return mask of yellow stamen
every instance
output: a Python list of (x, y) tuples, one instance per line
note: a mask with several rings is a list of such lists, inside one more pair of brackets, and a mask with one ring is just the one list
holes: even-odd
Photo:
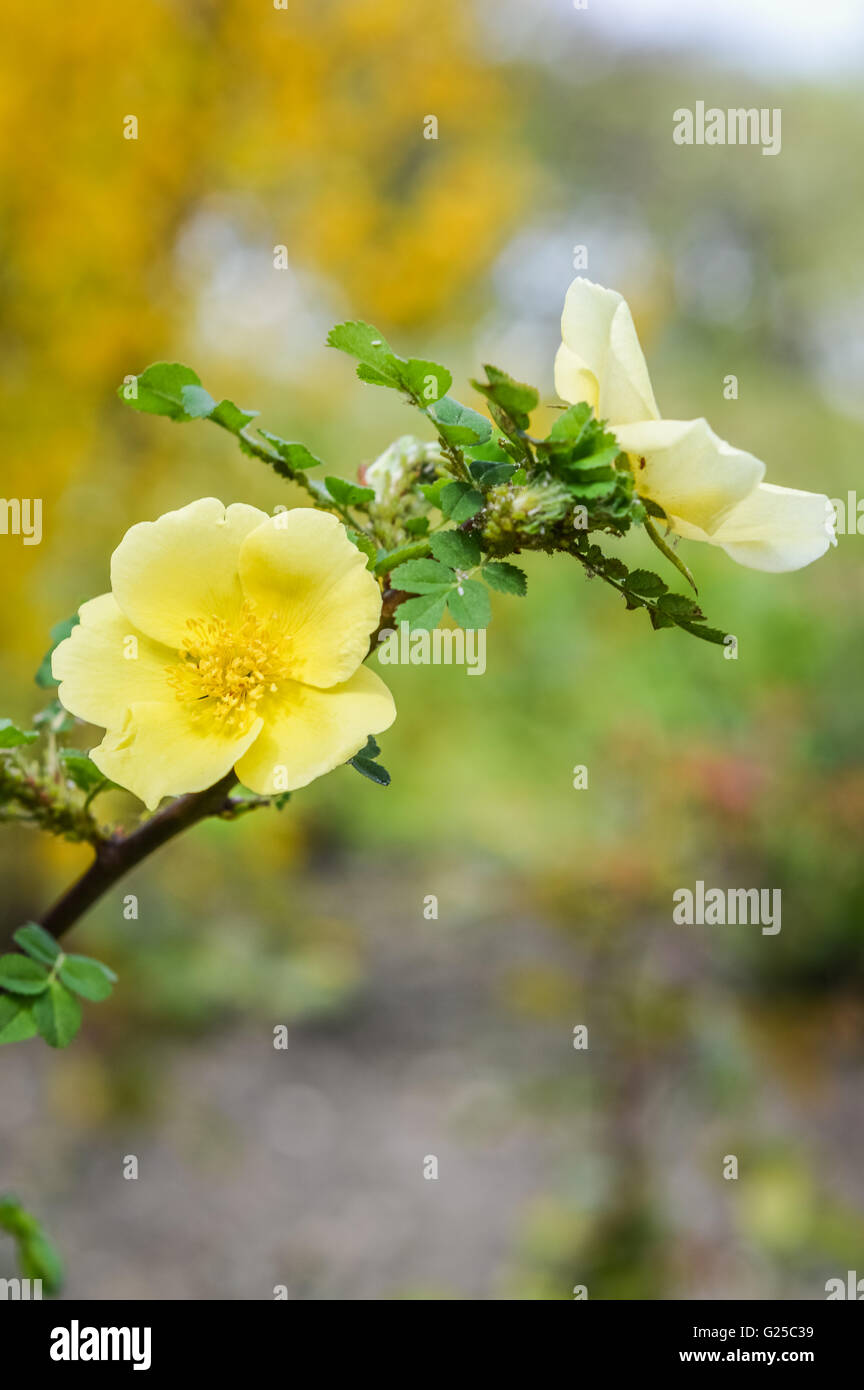
[(245, 603), (239, 619), (233, 623), (217, 616), (189, 620), (186, 626), (186, 638), (180, 649), (181, 664), (168, 668), (168, 680), (180, 702), (195, 703), (195, 716), (205, 714), (233, 733), (243, 734), (257, 716), (259, 703), (265, 695), (277, 693), (281, 682), (290, 678), (288, 659), (289, 639), (277, 630), (275, 613), (269, 621), (264, 621)]

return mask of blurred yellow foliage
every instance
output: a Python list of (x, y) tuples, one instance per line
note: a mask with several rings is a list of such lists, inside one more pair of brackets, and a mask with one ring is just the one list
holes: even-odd
[[(109, 0), (92, 0), (84, 13), (50, 0), (47, 7), (13, 6), (4, 19), (4, 55), (0, 62), (0, 168), (3, 184), (3, 416), (16, 433), (4, 452), (3, 495), (42, 495), (47, 513), (69, 483), (93, 468), (97, 424), (113, 420), (111, 392), (121, 376), (159, 357), (179, 356), (180, 328), (193, 309), (174, 254), (178, 236), (199, 208), (226, 205), (269, 267), (275, 245), (286, 244), (292, 265), (314, 269), (339, 287), (354, 313), (399, 326), (443, 316), (478, 279), (511, 226), (525, 195), (502, 76), (484, 63), (469, 16), (458, 0), (441, 0), (422, 9), (393, 0), (291, 0), (283, 10), (267, 0), (142, 0), (132, 11)], [(43, 551), (16, 549), (13, 583), (14, 637), (46, 621), (27, 588), (34, 565), (46, 564)], [(436, 115), (440, 138), (424, 139), (424, 120)], [(125, 138), (124, 121), (137, 118), (138, 139)], [(99, 460), (91, 485), (107, 489)]]

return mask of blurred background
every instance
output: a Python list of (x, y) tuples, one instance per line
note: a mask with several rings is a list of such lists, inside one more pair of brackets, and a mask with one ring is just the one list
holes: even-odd
[[(533, 559), (527, 600), (496, 602), (483, 679), (456, 668), (386, 668), (400, 717), (381, 742), (393, 785), (385, 791), (343, 769), (294, 796), (288, 808), (200, 828), (143, 867), (74, 930), (74, 948), (104, 957), (122, 977), (112, 1002), (93, 1008), (68, 1054), (31, 1042), (0, 1055), (0, 1182), (40, 1215), (66, 1255), (69, 1298), (268, 1298), (282, 1284), (292, 1299), (568, 1299), (577, 1283), (598, 1299), (823, 1298), (825, 1279), (864, 1269), (864, 975), (862, 536), (852, 533), (812, 569), (781, 577), (741, 569), (711, 547), (686, 547), (710, 622), (739, 637), (738, 661), (675, 630), (657, 633), (564, 560)], [(860, 488), (864, 287), (861, 258), (864, 15), (854, 0), (574, 5), (563, 0), (286, 0), (141, 0), (133, 9), (91, 0), (84, 15), (55, 1), (7, 10), (0, 93), (3, 495), (45, 499), (42, 545), (3, 536), (2, 714), (26, 721), (41, 703), (33, 678), (52, 624), (107, 587), (109, 554), (129, 526), (209, 493), (270, 508), (303, 500), (216, 430), (133, 415), (115, 399), (117, 382), (156, 359), (189, 361), (212, 393), (262, 411), (262, 425), (306, 444), (345, 478), (416, 422), (395, 396), (360, 385), (346, 359), (322, 346), (329, 325), (350, 315), (377, 323), (398, 350), (447, 362), (458, 397), (480, 408), (467, 379), (486, 360), (538, 385), (549, 401), (560, 311), (579, 245), (590, 276), (629, 297), (665, 416), (706, 416), (718, 433), (767, 460), (769, 481), (840, 496)], [(81, 848), (2, 828), (2, 914), (16, 924), (41, 911), (88, 860)], [(672, 893), (696, 882), (782, 889), (782, 931), (672, 925)], [(672, 112), (705, 105), (782, 109), (782, 151), (674, 145)], [(138, 894), (139, 920), (123, 920), (122, 896)], [(123, 1180), (124, 1156), (139, 1157), (139, 1181)], [(423, 1180), (424, 1156), (438, 1156), (439, 1181)], [(588, 766), (589, 789), (573, 790), (575, 764)], [(13, 1273), (11, 1242), (2, 1242), (0, 1275)], [(574, 1051), (573, 1028), (585, 1024), (590, 1046)], [(275, 1025), (288, 1025), (287, 1049), (273, 1048)]]

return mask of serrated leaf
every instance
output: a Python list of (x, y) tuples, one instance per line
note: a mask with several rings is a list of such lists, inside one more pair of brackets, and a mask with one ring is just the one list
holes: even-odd
[(42, 927), (35, 923), (27, 923), (14, 932), (13, 939), (27, 954), (35, 960), (50, 967), (61, 953), (61, 948), (52, 936)]
[(697, 637), (710, 643), (722, 646), (726, 645), (727, 633), (720, 629), (705, 626), (704, 623), (682, 620), (676, 625)]
[(0, 749), (6, 749), (14, 747), (29, 745), (38, 740), (38, 731), (24, 731), (8, 718), (2, 718), (0, 722)]
[(446, 593), (437, 591), (406, 600), (397, 608), (399, 620), (407, 622), (413, 630), (431, 630), (437, 627), (444, 613), (446, 605)]
[(54, 678), (51, 667), (53, 653), (57, 646), (70, 635), (75, 626), (79, 624), (80, 620), (77, 613), (71, 617), (56, 624), (50, 629), (50, 645), (44, 656), (35, 676), (36, 684), (45, 689), (56, 687), (60, 683)]
[(196, 417), (187, 412), (183, 399), (183, 388), (190, 386), (201, 387), (200, 379), (194, 370), (180, 363), (158, 362), (147, 367), (136, 379), (136, 395), (130, 393), (131, 383), (124, 383), (118, 389), (117, 395), (134, 410), (168, 417), (178, 422), (186, 422)]
[(570, 441), (575, 443), (582, 437), (593, 418), (593, 409), (587, 402), (581, 402), (571, 406), (560, 414), (556, 419), (547, 439), (558, 442)]
[(604, 574), (613, 579), (619, 582), (626, 581), (629, 574), (628, 566), (617, 557), (606, 557), (605, 563), (603, 569)]
[(485, 564), (481, 571), (481, 576), (490, 587), (502, 593), (523, 596), (527, 593), (527, 578), (524, 572), (518, 567), (508, 562), (493, 561)]
[(430, 540), (431, 551), (435, 558), (453, 569), (469, 570), (478, 565), (481, 559), (481, 551), (479, 543), (475, 537), (456, 530), (448, 530), (433, 535)]
[(484, 586), (475, 580), (468, 579), (461, 582), (457, 587), (450, 590), (447, 596), (447, 604), (452, 617), (461, 627), (470, 629), (485, 628), (491, 619), (491, 607), (488, 592)]
[(459, 524), (473, 517), (484, 505), (483, 495), (475, 489), (470, 488), (468, 484), (454, 481), (446, 485), (442, 490), (440, 496), (440, 507), (446, 517)]
[(327, 335), (327, 344), (352, 356), (386, 376), (392, 369), (396, 356), (383, 336), (373, 325), (358, 320), (346, 322), (333, 327)]
[(428, 360), (410, 358), (406, 360), (398, 359), (398, 368), (401, 384), (418, 402), (422, 406), (430, 406), (445, 397), (452, 384), (452, 375), (446, 367)]
[(76, 998), (61, 981), (55, 978), (44, 992), (40, 994), (33, 1006), (33, 1014), (39, 1034), (51, 1047), (60, 1048), (67, 1047), (79, 1030), (82, 1018), (81, 1007)]
[(304, 471), (313, 467), (321, 466), (321, 461), (302, 443), (286, 440), (264, 429), (258, 428), (257, 432), (291, 468), (297, 471)]
[(66, 955), (59, 970), (59, 977), (69, 989), (91, 1001), (100, 1002), (110, 995), (117, 978), (113, 971), (99, 961), (80, 955)]
[(667, 593), (658, 598), (658, 608), (662, 611), (677, 619), (682, 618), (692, 622), (703, 621), (705, 616), (697, 604), (687, 596), (674, 593)]
[(375, 500), (375, 494), (372, 488), (364, 487), (337, 477), (327, 476), (324, 480), (327, 490), (331, 498), (341, 506), (355, 507)]
[(658, 630), (667, 627), (675, 626), (675, 620), (670, 616), (657, 609), (649, 609), (649, 614), (653, 629)]
[(482, 444), (491, 437), (492, 430), (491, 423), (483, 416), (448, 396), (444, 397), (428, 409), (430, 417), (435, 423), (442, 437), (450, 444), (456, 446), (463, 445)]
[(0, 986), (14, 994), (31, 995), (39, 994), (46, 989), (49, 976), (43, 965), (27, 956), (12, 953), (0, 956)]
[(472, 380), (472, 386), (507, 415), (519, 431), (528, 429), (530, 412), (536, 408), (539, 402), (539, 393), (535, 388), (515, 380), (500, 369), (489, 364), (483, 364), (487, 375), (487, 383)]
[(31, 1002), (24, 998), (17, 998), (10, 995), (0, 995), (0, 1045), (27, 1040), (37, 1034), (37, 1027), (33, 1017)]
[(426, 535), (429, 529), (429, 521), (428, 517), (410, 517), (405, 519), (404, 524), (405, 530), (412, 535), (422, 536)]
[(643, 569), (632, 570), (624, 582), (626, 588), (636, 594), (646, 597), (655, 597), (666, 593), (668, 587), (661, 577), (654, 573)]
[(455, 582), (455, 576), (450, 568), (433, 559), (416, 559), (399, 565), (391, 571), (391, 582), (394, 588), (417, 594), (432, 594), (449, 589)]

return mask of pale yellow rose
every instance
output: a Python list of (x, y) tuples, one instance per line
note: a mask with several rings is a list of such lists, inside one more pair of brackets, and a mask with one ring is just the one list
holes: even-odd
[(598, 418), (605, 419), (631, 462), (638, 494), (662, 507), (674, 533), (722, 547), (731, 558), (749, 567), (772, 571), (795, 570), (820, 557), (835, 540), (833, 510), (826, 495), (788, 489), (764, 483), (765, 465), (758, 458), (721, 440), (703, 419), (679, 421), (661, 419), (629, 307), (619, 293), (578, 277), (568, 289), (562, 319), (562, 343), (555, 360), (555, 385), (560, 396), (569, 403), (589, 402)]
[(163, 797), (204, 790), (234, 769), (243, 785), (262, 795), (299, 788), (348, 760), (364, 746), (367, 736), (384, 730), (395, 720), (395, 704), (383, 680), (362, 664), (380, 615), (381, 590), (335, 516), (305, 508), (270, 516), (254, 507), (204, 498), (150, 522), (133, 525), (111, 557), (111, 591), (82, 605), (79, 624), (54, 652), (53, 669), (63, 706), (76, 716), (107, 729), (103, 742), (90, 753), (99, 770), (154, 809)]

